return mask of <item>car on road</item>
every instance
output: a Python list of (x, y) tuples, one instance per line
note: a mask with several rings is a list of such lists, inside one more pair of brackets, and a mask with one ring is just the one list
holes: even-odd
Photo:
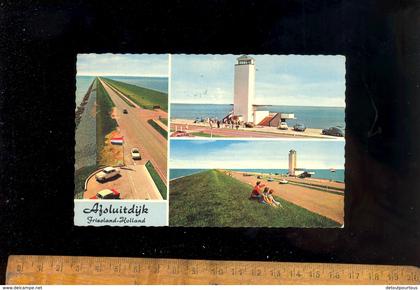
[(100, 191), (95, 195), (89, 199), (121, 199), (120, 197), (120, 193), (114, 189), (104, 189)]
[(279, 182), (279, 184), (288, 184), (288, 181), (284, 179), (281, 179)]
[(327, 129), (323, 129), (322, 132), (323, 135), (327, 135), (340, 137), (344, 137), (344, 132), (341, 128), (335, 127), (331, 127)]
[(140, 152), (138, 148), (132, 148), (131, 151), (131, 155), (133, 160), (141, 160), (141, 156)]
[(288, 130), (288, 126), (286, 122), (281, 122), (278, 127), (278, 129), (284, 130)]
[(128, 114), (128, 110), (127, 109), (123, 109), (123, 112), (124, 114)]
[(115, 177), (120, 176), (120, 171), (118, 168), (112, 167), (109, 166), (104, 168), (94, 176), (98, 182), (103, 182), (110, 179)]
[(304, 132), (306, 130), (306, 126), (303, 124), (296, 124), (293, 126), (293, 130), (295, 131)]

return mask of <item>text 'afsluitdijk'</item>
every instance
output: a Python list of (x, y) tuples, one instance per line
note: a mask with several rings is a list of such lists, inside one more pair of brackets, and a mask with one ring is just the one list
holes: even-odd
[(143, 214), (148, 214), (149, 209), (144, 204), (140, 205), (137, 205), (133, 204), (133, 205), (128, 207), (123, 205), (117, 206), (110, 204), (105, 205), (103, 204), (96, 203), (90, 208), (84, 208), (83, 213), (87, 214), (91, 213), (98, 214), (100, 217), (104, 214), (133, 214), (137, 217)]

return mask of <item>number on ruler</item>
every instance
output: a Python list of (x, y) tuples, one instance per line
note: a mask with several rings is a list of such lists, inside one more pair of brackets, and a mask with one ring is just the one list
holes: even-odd
[(310, 278), (319, 279), (321, 275), (319, 271), (310, 271), (309, 274)]
[(398, 273), (394, 272), (389, 272), (387, 276), (388, 276), (388, 280), (394, 281), (398, 281), (399, 277), (398, 278)]
[(360, 273), (358, 272), (350, 271), (348, 274), (349, 279), (354, 280), (355, 280), (359, 279)]

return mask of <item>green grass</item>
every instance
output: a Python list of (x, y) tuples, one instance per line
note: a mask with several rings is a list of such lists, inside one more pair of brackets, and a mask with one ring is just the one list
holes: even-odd
[(93, 166), (89, 166), (83, 167), (75, 171), (74, 180), (75, 187), (74, 191), (75, 195), (74, 199), (83, 199), (84, 188), (84, 184), (87, 177), (98, 168), (96, 165), (91, 165)]
[(112, 85), (108, 84), (111, 89), (115, 92), (118, 97), (124, 101), (127, 105), (131, 107), (135, 107), (131, 102), (127, 100), (127, 98), (121, 96), (117, 91)]
[(158, 132), (166, 139), (168, 139), (168, 132), (156, 123), (153, 119), (149, 119), (147, 122)]
[(223, 137), (218, 135), (212, 134), (212, 135), (207, 133), (201, 132), (191, 132), (190, 134), (194, 136), (201, 137)]
[(167, 112), (168, 110), (168, 95), (169, 94), (149, 89), (126, 83), (113, 80), (106, 78), (101, 78), (106, 82), (121, 92), (131, 100), (138, 105), (146, 109), (153, 109), (153, 106), (156, 105), (160, 106), (161, 109)]
[(170, 182), (171, 190), (170, 215), (170, 226), (191, 226), (204, 227), (208, 226), (217, 227), (340, 227), (339, 223), (295, 205), (276, 196), (276, 200), (282, 204), (283, 208), (274, 208), (248, 199), (252, 188), (251, 186), (241, 182), (216, 170), (207, 171), (174, 180)]
[(159, 191), (163, 199), (167, 200), (167, 187), (165, 183), (162, 180), (159, 175), (156, 171), (153, 165), (149, 160), (145, 165), (147, 169)]
[(160, 118), (160, 121), (167, 126), (168, 126), (168, 119), (166, 118)]
[(96, 105), (97, 103), (96, 112), (96, 134), (97, 150), (98, 160), (99, 160), (101, 152), (104, 146), (105, 136), (114, 130), (115, 130), (117, 126), (117, 122), (111, 118), (111, 114), (112, 110), (115, 105), (102, 85), (99, 80), (97, 82)]

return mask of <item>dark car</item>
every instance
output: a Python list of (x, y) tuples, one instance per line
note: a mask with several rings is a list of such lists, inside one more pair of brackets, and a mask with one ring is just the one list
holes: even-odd
[(124, 109), (123, 112), (124, 114), (128, 114), (128, 113), (127, 109)]
[(327, 129), (323, 129), (322, 132), (323, 135), (328, 135), (340, 137), (344, 137), (344, 132), (341, 128), (335, 127), (331, 127)]
[(296, 124), (293, 126), (293, 130), (296, 131), (304, 132), (306, 130), (306, 126), (302, 124)]

